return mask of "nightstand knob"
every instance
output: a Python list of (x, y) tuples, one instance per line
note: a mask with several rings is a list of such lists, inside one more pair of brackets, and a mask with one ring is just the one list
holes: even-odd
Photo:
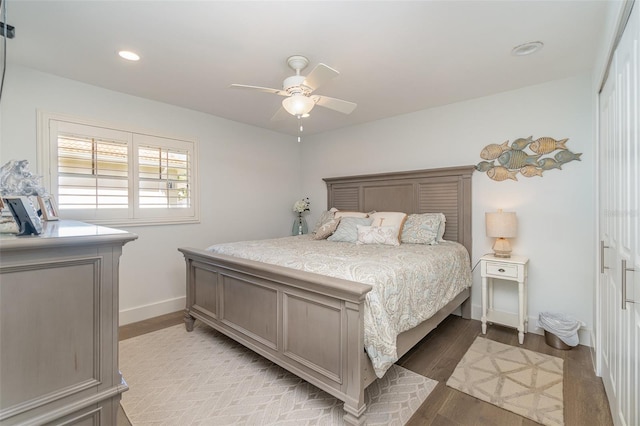
[(503, 273), (505, 272), (505, 269), (501, 268), (497, 270), (500, 272)]

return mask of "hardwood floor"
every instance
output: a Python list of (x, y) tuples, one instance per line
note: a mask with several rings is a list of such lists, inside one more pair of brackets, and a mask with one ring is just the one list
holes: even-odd
[[(480, 321), (467, 320), (451, 315), (397, 363), (403, 367), (440, 382), (410, 420), (408, 426), (428, 425), (535, 426), (537, 423), (448, 387), (445, 383), (470, 345), (481, 332)], [(589, 348), (580, 346), (568, 351), (563, 351), (547, 346), (542, 335), (526, 334), (523, 348), (559, 357), (565, 359), (564, 388), (565, 412), (565, 426), (580, 426), (587, 425), (608, 426), (613, 424), (602, 380), (594, 375)], [(120, 327), (120, 341), (177, 324), (182, 324), (182, 312), (177, 312), (141, 322)], [(486, 337), (501, 343), (518, 346), (516, 330), (495, 325), (490, 325)], [(121, 410), (117, 426), (131, 426)]]
[(135, 323), (130, 324), (119, 327), (119, 339), (120, 341), (124, 340), (155, 331), (175, 325), (184, 323), (183, 321), (184, 313), (182, 310), (177, 312), (171, 313)]
[[(533, 426), (537, 423), (448, 387), (445, 383), (470, 345), (481, 332), (481, 325), (479, 321), (462, 319), (452, 315), (400, 360), (398, 364), (408, 369), (440, 382), (408, 423), (409, 426), (426, 425), (478, 425)], [(555, 356), (565, 360), (565, 367), (563, 388), (565, 407), (564, 413), (565, 425), (570, 426), (594, 425), (603, 426), (613, 425), (602, 380), (594, 374), (589, 347), (579, 346), (568, 351), (559, 350), (546, 345), (543, 336), (529, 333), (525, 337), (523, 347), (530, 350)], [(487, 338), (509, 345), (518, 346), (516, 330), (490, 324), (487, 331)]]

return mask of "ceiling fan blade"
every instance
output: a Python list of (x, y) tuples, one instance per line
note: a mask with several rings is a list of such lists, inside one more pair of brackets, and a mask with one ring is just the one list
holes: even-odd
[(320, 62), (306, 77), (302, 84), (308, 87), (313, 91), (321, 86), (331, 79), (335, 78), (339, 75), (338, 71)]
[(312, 96), (317, 105), (340, 112), (344, 114), (350, 114), (357, 107), (356, 103), (334, 98), (323, 96)]
[(286, 119), (292, 116), (281, 106), (272, 117), (270, 121), (281, 121)]
[(265, 92), (268, 93), (276, 94), (282, 96), (288, 96), (287, 92), (280, 89), (269, 88), (263, 87), (246, 85), (238, 84), (231, 84), (230, 87), (233, 88), (248, 89)]

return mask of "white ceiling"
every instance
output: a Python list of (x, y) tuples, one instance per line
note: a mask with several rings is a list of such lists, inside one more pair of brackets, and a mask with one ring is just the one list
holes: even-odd
[[(282, 122), (269, 121), (283, 98), (276, 95), (228, 88), (234, 83), (280, 88), (285, 77), (292, 75), (285, 58), (296, 53), (308, 57), (311, 65), (301, 74), (306, 74), (320, 61), (340, 71), (341, 75), (314, 92), (358, 103), (356, 110), (348, 116), (316, 106), (304, 123), (306, 134), (326, 131), (575, 75), (593, 67), (601, 41), (607, 7), (606, 1), (480, 1), (208, 1), (58, 1), (6, 0), (8, 24), (15, 26), (16, 36), (7, 43), (8, 64), (19, 64), (86, 83), (203, 112), (287, 134), (297, 134), (297, 122), (294, 116)], [(509, 53), (514, 46), (538, 39), (546, 44), (535, 56), (517, 57)], [(137, 64), (124, 61), (115, 54), (120, 49), (135, 50), (142, 58)]]

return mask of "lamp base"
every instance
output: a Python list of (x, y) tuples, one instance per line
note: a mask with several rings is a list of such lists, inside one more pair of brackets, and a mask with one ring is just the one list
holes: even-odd
[(494, 252), (493, 255), (494, 257), (499, 258), (509, 258), (511, 257), (511, 253), (506, 253)]
[(510, 244), (508, 240), (504, 238), (497, 238), (492, 248), (494, 251), (494, 256), (500, 258), (511, 258), (511, 248)]

